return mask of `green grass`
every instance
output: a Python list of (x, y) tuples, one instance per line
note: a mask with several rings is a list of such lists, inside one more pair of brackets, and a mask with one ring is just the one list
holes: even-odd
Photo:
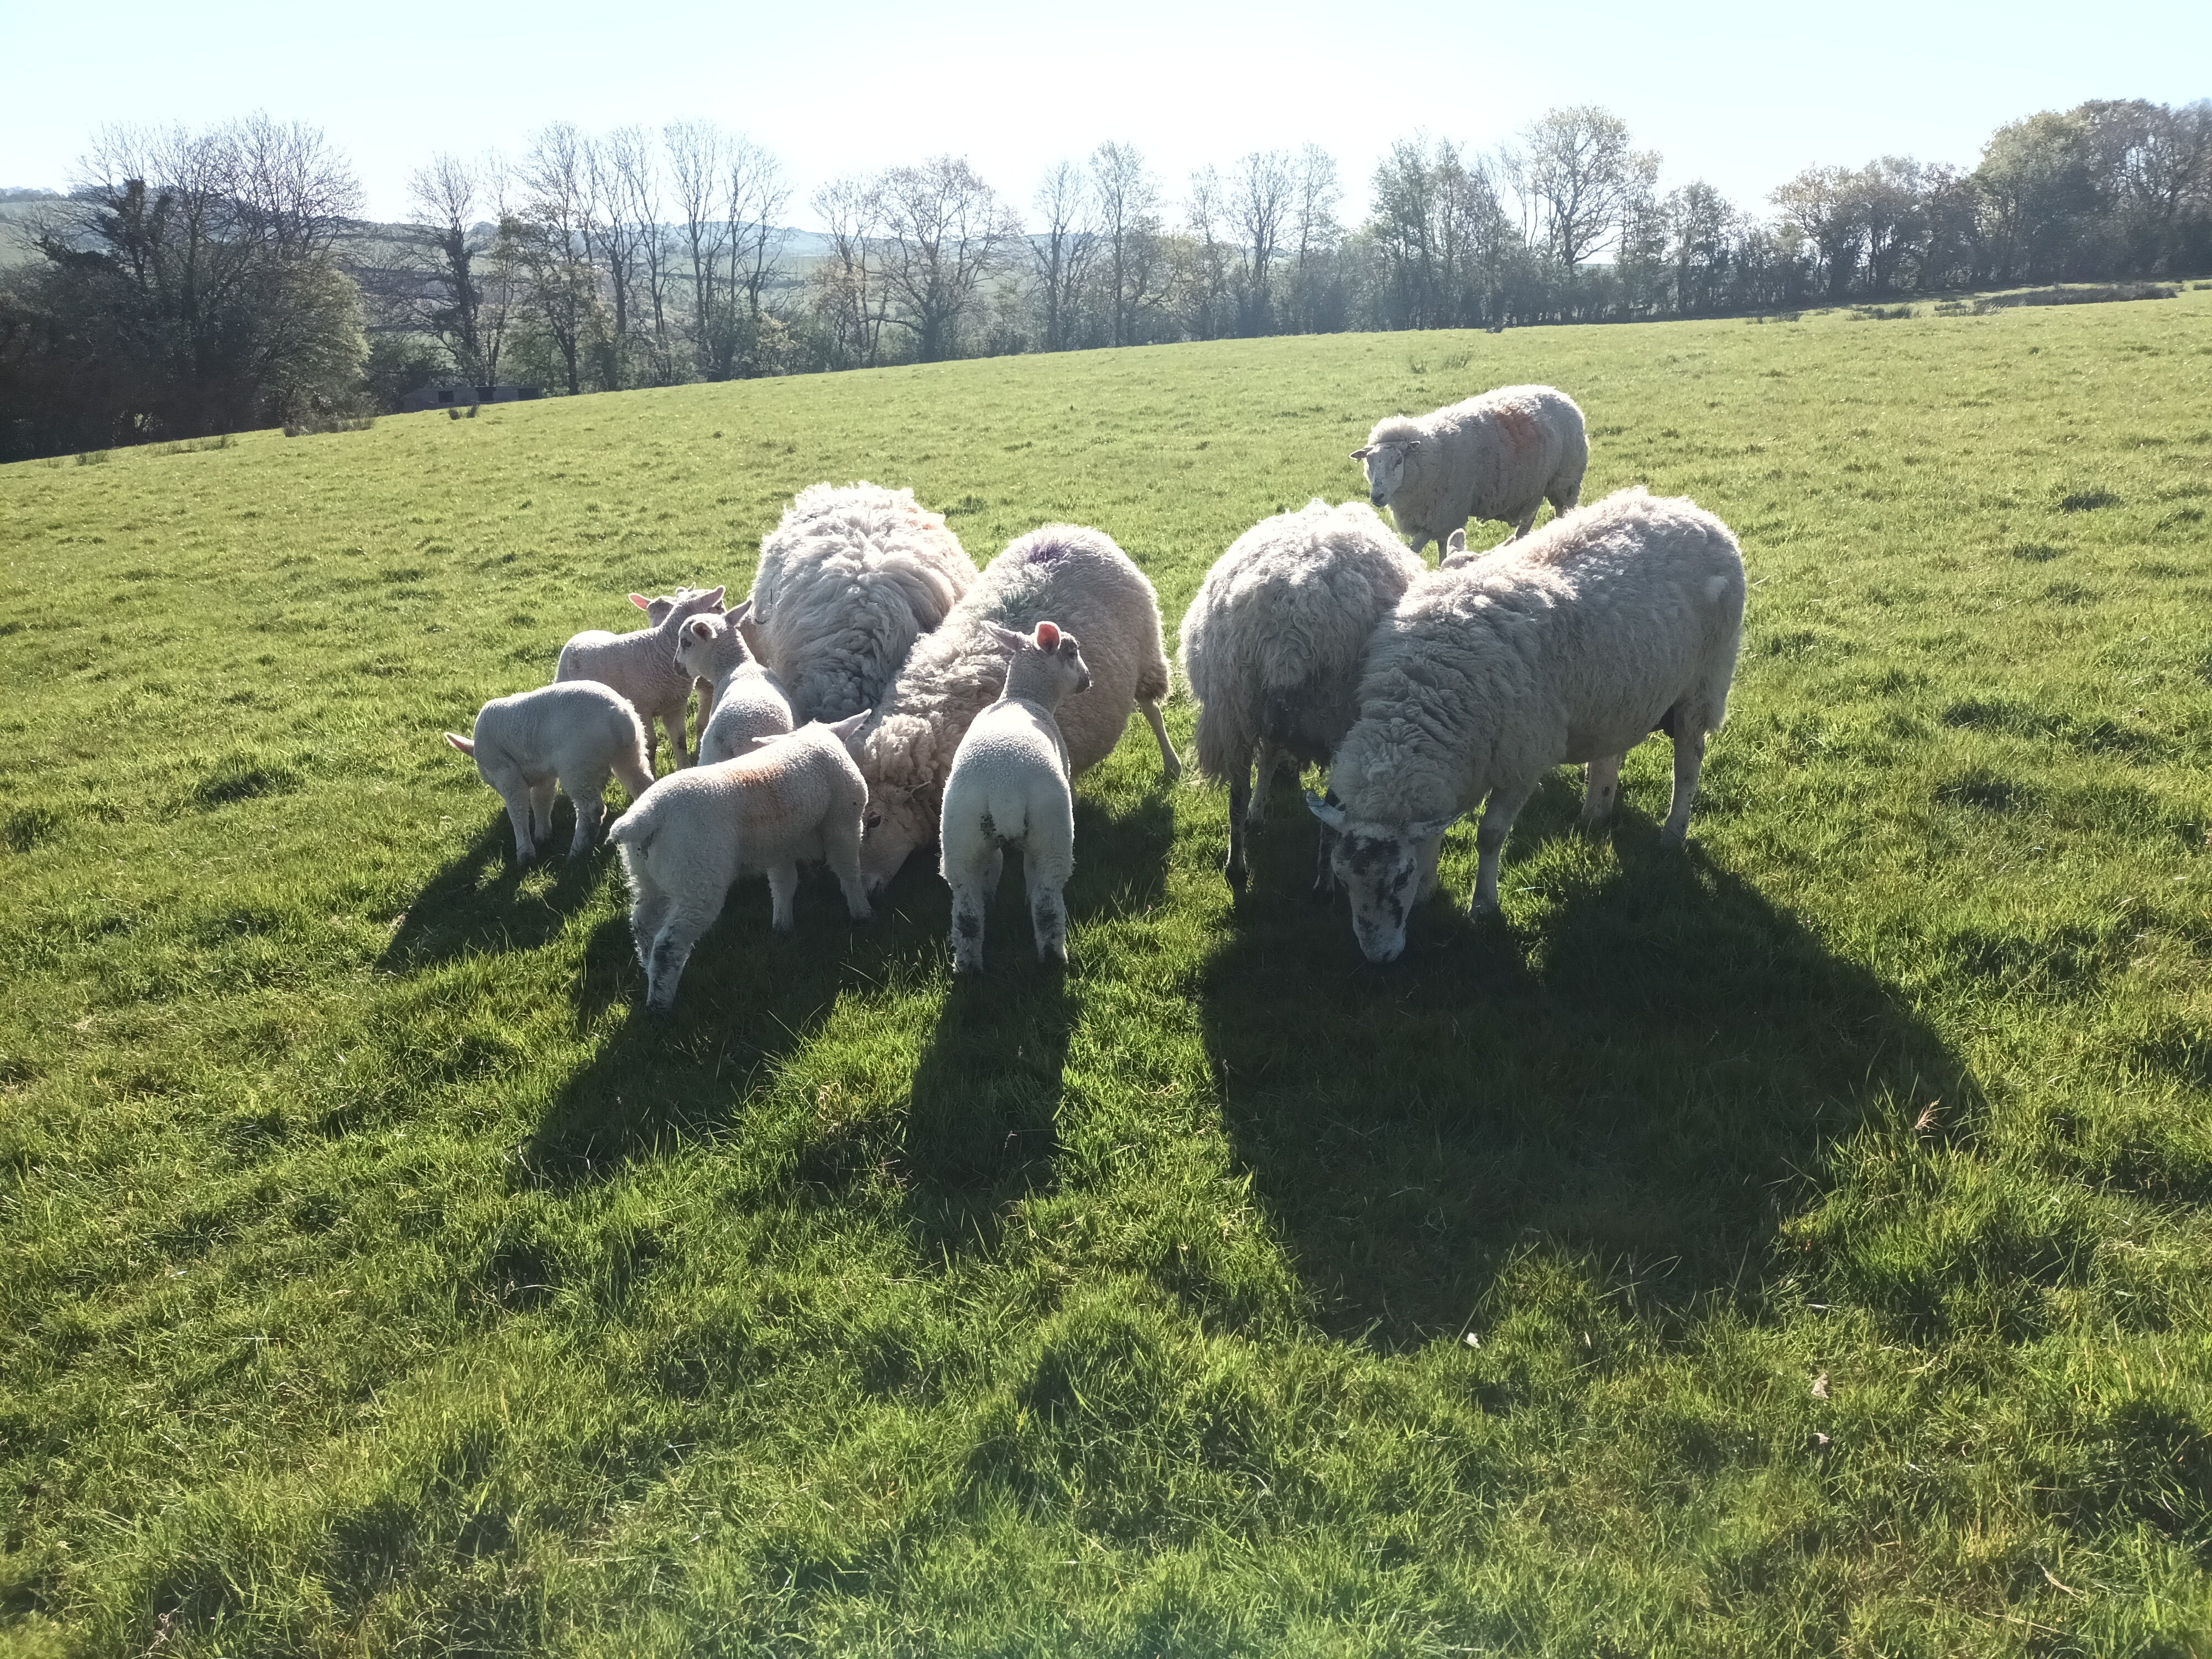
[[(0, 470), (0, 1646), (28, 1654), (601, 1653), (1916, 1655), (2212, 1652), (2212, 294), (2166, 302), (1850, 323), (1848, 318), (1251, 343), (965, 364), (389, 418), (368, 432)], [(1528, 379), (1565, 387), (1590, 417), (1593, 495), (1632, 481), (1693, 495), (1737, 529), (1754, 585), (1738, 686), (1685, 856), (1662, 852), (1665, 744), (1633, 754), (1618, 825), (1585, 839), (1564, 771), (1522, 817), (1492, 923), (1436, 902), (1390, 970), (1361, 963), (1345, 915), (1304, 898), (1311, 825), (1281, 791), (1240, 909), (1222, 882), (1223, 792), (1164, 787), (1142, 724), (1080, 787), (1071, 973), (1039, 976), (1010, 878), (981, 987), (950, 986), (943, 884), (916, 860), (866, 930), (810, 879), (794, 942), (770, 937), (761, 884), (744, 884), (690, 966), (672, 1022), (642, 1018), (615, 866), (512, 872), (499, 803), (438, 739), (486, 697), (542, 681), (568, 632), (634, 621), (623, 593), (748, 578), (760, 536), (795, 489), (821, 477), (912, 483), (981, 558), (1049, 518), (1107, 528), (1154, 576), (1171, 620), (1230, 540), (1262, 514), (1359, 487), (1347, 455), (1374, 417)], [(1447, 843), (1447, 898), (1472, 883), (1466, 825)]]

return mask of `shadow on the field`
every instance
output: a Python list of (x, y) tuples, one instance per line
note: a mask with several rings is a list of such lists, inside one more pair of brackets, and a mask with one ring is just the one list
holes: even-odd
[[(1202, 1018), (1228, 1130), (1332, 1330), (1397, 1346), (1465, 1329), (1508, 1260), (1531, 1247), (1567, 1254), (1666, 1305), (1757, 1289), (1777, 1227), (1814, 1197), (1823, 1151), (1875, 1111), (1942, 1100), (1949, 1121), (1981, 1104), (1970, 1070), (1880, 979), (1830, 953), (1802, 925), (1698, 854), (1663, 848), (1650, 819), (1625, 808), (1608, 830), (1618, 860), (1604, 878), (1565, 887), (1527, 923), (1466, 918), (1467, 878), (1447, 864), (1445, 891), (1415, 912), (1404, 957), (1378, 968), (1359, 957), (1342, 895), (1324, 910), (1304, 894), (1312, 846), (1304, 825), (1270, 824), (1256, 840), (1255, 891), (1204, 976)], [(1558, 773), (1524, 812), (1507, 853), (1503, 886), (1514, 909), (1515, 866), (1540, 844), (1577, 833), (1579, 782)]]
[[(512, 830), (504, 810), (497, 810), (473, 837), (467, 849), (434, 875), (409, 904), (377, 964), (386, 972), (410, 973), (477, 951), (538, 949), (559, 934), (574, 914), (588, 902), (612, 851), (605, 845), (571, 862), (565, 857), (574, 827), (573, 810), (564, 795), (557, 800), (549, 852), (528, 866), (514, 862)], [(526, 895), (525, 881), (541, 872), (550, 874), (551, 885)]]

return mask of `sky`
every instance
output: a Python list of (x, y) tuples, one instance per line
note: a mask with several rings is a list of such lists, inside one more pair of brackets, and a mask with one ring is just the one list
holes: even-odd
[(1662, 187), (1704, 178), (1745, 209), (1802, 168), (1899, 155), (1970, 166), (2000, 122), (2101, 96), (2179, 102), (2212, 96), (2212, 2), (2136, 0), (2117, 6), (1964, 3), (1907, 9), (1585, 0), (1568, 5), (1217, 5), (1148, 0), (1054, 8), (974, 1), (918, 6), (847, 0), (835, 5), (534, 3), (346, 8), (258, 0), (106, 0), (93, 40), (76, 7), (0, 0), (0, 57), (16, 66), (0, 100), (0, 185), (62, 187), (105, 122), (210, 124), (257, 110), (319, 126), (351, 160), (376, 219), (404, 216), (409, 174), (437, 151), (520, 153), (544, 123), (566, 118), (586, 131), (700, 117), (744, 132), (780, 155), (795, 186), (787, 222), (816, 228), (807, 197), (831, 178), (945, 153), (964, 155), (1003, 195), (1026, 204), (1046, 167), (1111, 138), (1136, 143), (1176, 197), (1191, 169), (1258, 150), (1321, 143), (1336, 156), (1355, 219), (1375, 164), (1394, 140), (1423, 133), (1486, 150), (1557, 106), (1595, 103), (1626, 118), (1638, 145), (1661, 152)]

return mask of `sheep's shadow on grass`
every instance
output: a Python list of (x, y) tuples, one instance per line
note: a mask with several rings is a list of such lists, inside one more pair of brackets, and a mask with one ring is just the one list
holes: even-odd
[[(515, 862), (510, 823), (503, 810), (491, 815), (463, 853), (434, 874), (407, 906), (378, 962), (380, 969), (410, 974), (479, 950), (534, 950), (551, 941), (592, 898), (607, 860), (616, 856), (605, 843), (583, 857), (569, 861), (565, 854), (574, 827), (573, 811), (564, 795), (556, 804), (550, 853), (527, 866)], [(550, 872), (551, 886), (535, 896), (523, 893), (524, 883), (539, 871)]]
[[(1983, 1104), (1970, 1068), (1876, 976), (1831, 954), (1803, 925), (1698, 853), (1662, 847), (1652, 820), (1624, 806), (1607, 830), (1617, 857), (1604, 876), (1554, 885), (1533, 918), (1468, 920), (1464, 877), (1414, 913), (1405, 957), (1380, 968), (1360, 958), (1342, 896), (1323, 909), (1304, 890), (1312, 845), (1303, 827), (1269, 826), (1256, 841), (1254, 879), (1261, 893), (1204, 970), (1200, 1012), (1230, 1136), (1295, 1256), (1326, 1328), (1386, 1346), (1412, 1346), (1466, 1328), (1510, 1259), (1533, 1246), (1581, 1261), (1644, 1299), (1683, 1309), (1711, 1296), (1755, 1300), (1779, 1226), (1816, 1197), (1824, 1151), (1886, 1105), (1943, 1101), (1951, 1121)], [(1503, 887), (1515, 909), (1515, 866), (1540, 843), (1578, 834), (1579, 781), (1556, 774), (1524, 812), (1507, 851)]]

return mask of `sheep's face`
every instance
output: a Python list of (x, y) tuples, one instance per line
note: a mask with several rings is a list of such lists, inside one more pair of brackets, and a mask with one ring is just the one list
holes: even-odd
[(1372, 446), (1358, 455), (1364, 464), (1368, 480), (1370, 501), (1376, 509), (1387, 508), (1396, 496), (1402, 484), (1406, 461), (1410, 446), (1397, 443)]
[(1337, 836), (1331, 854), (1332, 872), (1350, 896), (1356, 939), (1368, 961), (1381, 963), (1395, 960), (1404, 951), (1407, 921), (1413, 907), (1436, 891), (1441, 842), (1449, 822), (1393, 826), (1352, 818), (1336, 801), (1308, 795), (1310, 810)]
[(696, 678), (711, 678), (717, 637), (724, 624), (718, 619), (702, 616), (693, 616), (679, 632), (675, 659), (683, 672)]
[(911, 793), (893, 790), (872, 794), (863, 815), (863, 834), (860, 860), (862, 884), (871, 897), (880, 894), (914, 851), (935, 838), (935, 817)]

